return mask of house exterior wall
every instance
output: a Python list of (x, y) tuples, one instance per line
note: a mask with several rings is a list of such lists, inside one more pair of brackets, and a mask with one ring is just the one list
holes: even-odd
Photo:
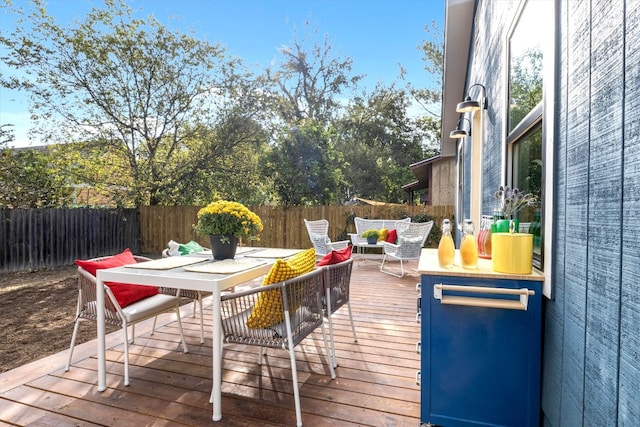
[(451, 206), (455, 205), (455, 173), (456, 169), (454, 157), (445, 157), (433, 163), (430, 186), (431, 196), (431, 205), (438, 206)]
[[(552, 257), (544, 262), (552, 264), (552, 299), (546, 299), (543, 352), (542, 406), (545, 425), (554, 427), (600, 425), (640, 426), (640, 326), (640, 173), (640, 21), (640, 0), (556, 0), (554, 6), (556, 12), (555, 95), (554, 111), (545, 110), (545, 117), (552, 113), (555, 121), (552, 139), (554, 160), (553, 187), (554, 192)], [(482, 158), (482, 213), (490, 213), (493, 206), (493, 192), (501, 183), (504, 158), (504, 123), (506, 111), (506, 36), (520, 1), (477, 0), (466, 84), (483, 83), (487, 88), (490, 109), (485, 113)], [(552, 27), (553, 22), (541, 23), (541, 31)]]

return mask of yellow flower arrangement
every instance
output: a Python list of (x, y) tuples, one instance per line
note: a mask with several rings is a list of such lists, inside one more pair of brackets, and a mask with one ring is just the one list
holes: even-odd
[(205, 235), (217, 235), (226, 236), (233, 235), (239, 238), (251, 240), (255, 240), (259, 239), (258, 235), (263, 229), (263, 225), (259, 216), (240, 203), (231, 201), (220, 200), (211, 203), (198, 211), (197, 216), (198, 221), (194, 228), (198, 234)]

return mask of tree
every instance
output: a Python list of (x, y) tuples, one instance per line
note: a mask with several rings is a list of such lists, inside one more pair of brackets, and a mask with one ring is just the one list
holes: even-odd
[(331, 132), (321, 124), (311, 120), (307, 120), (283, 133), (276, 144), (265, 158), (264, 175), (271, 177), (280, 203), (287, 205), (329, 205), (340, 201), (339, 195), (343, 180), (341, 172), (341, 155), (333, 146)]
[(332, 204), (341, 201), (340, 195), (343, 185), (341, 153), (336, 150), (332, 123), (341, 114), (341, 107), (337, 97), (356, 85), (362, 76), (350, 76), (352, 60), (334, 57), (327, 36), (321, 45), (315, 43), (308, 49), (303, 42), (310, 41), (306, 36), (301, 43), (294, 37), (293, 45), (281, 47), (282, 62), (274, 69), (267, 69), (265, 77), (270, 102), (280, 129), (270, 151), (264, 161), (264, 175), (271, 177), (279, 201), (286, 205)]
[(132, 10), (121, 0), (105, 0), (105, 10), (94, 9), (81, 21), (62, 28), (47, 14), (43, 0), (34, 0), (34, 10), (29, 13), (15, 8), (10, 10), (21, 18), (11, 34), (2, 28), (0, 43), (8, 53), (1, 60), (19, 73), (0, 76), (0, 83), (9, 88), (26, 90), (32, 98), (34, 115), (46, 140), (61, 141), (94, 141), (114, 156), (125, 160), (127, 171), (119, 179), (125, 181), (132, 205), (168, 203), (173, 199), (168, 194), (172, 183), (187, 181), (200, 171), (208, 168), (239, 144), (262, 136), (262, 130), (252, 124), (259, 122), (263, 106), (253, 80), (239, 73), (241, 65), (238, 60), (227, 58), (223, 48), (165, 28), (151, 16), (143, 20), (133, 18)]
[(344, 189), (343, 197), (348, 199), (355, 196), (391, 202), (402, 202), (405, 195), (400, 186), (414, 179), (408, 165), (423, 159), (422, 141), (426, 137), (414, 120), (408, 116), (408, 107), (410, 103), (410, 95), (404, 90), (396, 88), (392, 85), (388, 87), (378, 84), (372, 93), (366, 93), (353, 99), (343, 119), (338, 123), (340, 138), (338, 144), (339, 151), (343, 153), (345, 161), (343, 173), (349, 186)]
[(283, 58), (277, 69), (266, 69), (266, 80), (276, 87), (274, 94), (274, 104), (280, 118), (289, 125), (295, 125), (303, 120), (310, 119), (325, 124), (335, 117), (340, 107), (337, 97), (347, 90), (356, 86), (362, 75), (350, 76), (353, 61), (349, 58), (332, 57), (332, 48), (326, 35), (321, 46), (315, 42), (309, 51), (303, 44), (309, 39), (306, 35), (300, 43), (294, 35), (292, 46), (284, 46), (278, 50)]
[(423, 88), (417, 88), (409, 83), (408, 87), (412, 95), (428, 116), (440, 119), (441, 114), (439, 110), (442, 100), (442, 91), (444, 67), (444, 34), (435, 21), (433, 21), (430, 26), (425, 26), (425, 31), (430, 35), (430, 39), (424, 41), (417, 48), (423, 52), (423, 61), (425, 70), (431, 78), (429, 85)]
[(2, 124), (0, 127), (0, 149), (5, 148), (12, 142), (15, 140), (15, 136), (12, 124)]

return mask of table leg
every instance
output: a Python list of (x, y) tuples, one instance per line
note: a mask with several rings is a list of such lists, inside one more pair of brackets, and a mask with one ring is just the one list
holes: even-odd
[(97, 272), (96, 288), (97, 322), (97, 339), (98, 373), (98, 391), (102, 392), (102, 391), (106, 390), (106, 366), (105, 343), (105, 314), (104, 309), (105, 305), (104, 284), (100, 277), (100, 271)]
[(213, 412), (212, 421), (219, 421), (222, 419), (221, 402), (221, 384), (222, 380), (221, 375), (222, 356), (221, 341), (221, 323), (220, 293), (218, 288), (218, 291), (213, 293), (212, 302), (213, 329), (212, 346), (213, 371), (212, 376), (213, 386), (212, 384)]

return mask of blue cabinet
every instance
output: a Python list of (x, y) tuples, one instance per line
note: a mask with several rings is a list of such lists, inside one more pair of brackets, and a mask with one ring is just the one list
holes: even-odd
[(539, 427), (540, 417), (542, 299), (542, 281), (513, 279), (502, 276), (483, 277), (447, 275), (438, 275), (437, 270), (421, 274), (421, 423), (446, 427), (489, 426)]

